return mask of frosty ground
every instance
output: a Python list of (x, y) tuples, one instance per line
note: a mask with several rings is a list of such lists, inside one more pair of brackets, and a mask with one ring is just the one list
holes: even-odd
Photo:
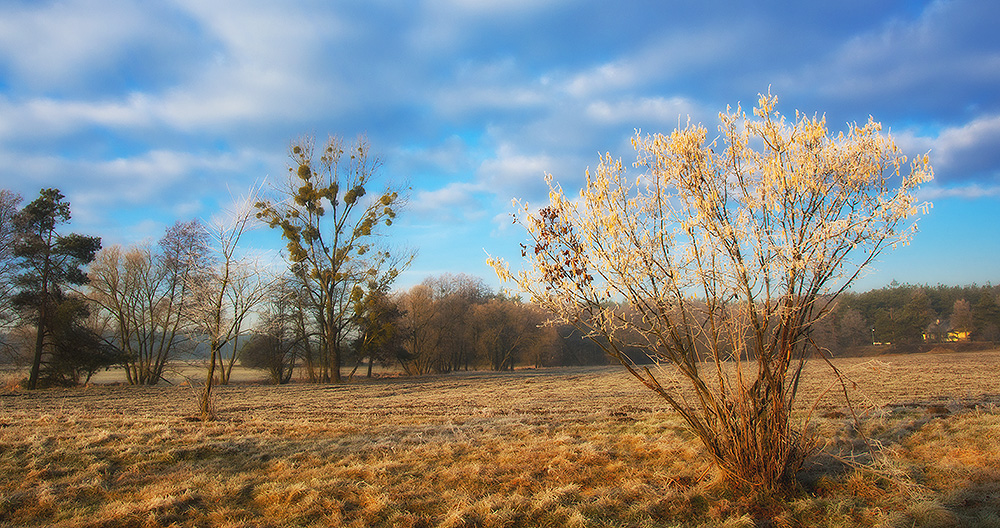
[(820, 450), (800, 473), (801, 491), (795, 496), (749, 505), (718, 486), (697, 442), (661, 401), (617, 367), (522, 370), (510, 373), (475, 372), (413, 378), (385, 378), (334, 385), (240, 383), (217, 388), (215, 423), (197, 422), (197, 389), (177, 384), (152, 387), (98, 384), (83, 388), (28, 391), (9, 388), (0, 393), (0, 525), (7, 526), (588, 526), (747, 526), (756, 524), (826, 526), (1000, 526), (1000, 363), (1000, 351), (957, 354), (921, 354), (835, 360), (834, 364), (848, 377), (849, 407), (828, 366), (815, 361), (801, 396), (801, 416), (809, 415)]

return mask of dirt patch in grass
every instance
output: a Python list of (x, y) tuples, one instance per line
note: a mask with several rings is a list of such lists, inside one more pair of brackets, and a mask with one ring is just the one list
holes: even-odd
[(803, 469), (801, 494), (783, 500), (748, 504), (713, 485), (712, 470), (700, 456), (701, 448), (663, 404), (617, 368), (525, 370), (514, 373), (461, 373), (440, 377), (387, 379), (344, 385), (236, 385), (217, 388), (218, 421), (206, 424), (189, 420), (196, 412), (197, 396), (192, 388), (107, 386), (0, 393), (0, 526), (21, 526), (748, 526), (752, 523), (797, 526), (992, 526), (1000, 509), (998, 373), (1000, 353), (890, 356), (878, 360), (842, 359), (835, 364), (848, 376), (855, 407), (848, 407), (824, 366), (815, 363), (802, 402), (822, 398), (813, 413), (815, 430), (825, 449)]

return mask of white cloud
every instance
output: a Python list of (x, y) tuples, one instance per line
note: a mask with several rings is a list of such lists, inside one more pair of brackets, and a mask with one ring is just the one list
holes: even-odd
[(934, 142), (939, 158), (944, 163), (951, 166), (974, 165), (976, 160), (987, 154), (993, 157), (989, 166), (996, 167), (995, 161), (1000, 161), (1000, 156), (997, 152), (997, 147), (1000, 143), (1000, 115), (978, 117), (964, 126), (945, 129), (938, 136)]
[(779, 85), (779, 90), (815, 90), (824, 97), (836, 100), (879, 101), (881, 105), (893, 106), (903, 101), (912, 106), (904, 110), (911, 113), (920, 109), (914, 103), (929, 108), (950, 106), (972, 97), (993, 97), (996, 83), (1000, 81), (1000, 51), (995, 44), (993, 21), (998, 14), (996, 4), (964, 1), (930, 2), (916, 19), (890, 18), (872, 30), (857, 34), (845, 41), (828, 56), (817, 56), (799, 73), (783, 77)]
[(324, 95), (322, 83), (313, 84), (276, 72), (261, 72), (238, 68), (212, 72), (195, 85), (178, 88), (163, 96), (156, 106), (157, 119), (181, 130), (225, 130), (248, 125), (262, 126), (315, 116), (317, 112), (332, 113), (339, 108), (336, 104), (324, 105), (320, 103)]
[(632, 87), (640, 78), (640, 68), (630, 60), (621, 60), (616, 62), (603, 64), (576, 75), (566, 84), (566, 92), (580, 98), (585, 98), (595, 94), (624, 89)]
[(419, 217), (430, 218), (443, 224), (459, 221), (473, 221), (481, 219), (485, 213), (482, 201), (477, 197), (484, 191), (478, 184), (459, 182), (453, 182), (439, 189), (430, 190), (424, 189), (417, 191), (407, 208)]
[(170, 184), (195, 170), (220, 171), (232, 171), (241, 167), (245, 162), (239, 155), (229, 154), (214, 157), (181, 151), (153, 150), (133, 158), (121, 158), (93, 163), (94, 172), (105, 174), (113, 178), (127, 179), (133, 182), (145, 180), (160, 185)]
[(303, 66), (314, 65), (328, 42), (343, 43), (359, 34), (348, 21), (340, 19), (334, 10), (315, 8), (298, 9), (286, 4), (263, 1), (248, 2), (228, 0), (217, 0), (210, 2), (195, 0), (178, 0), (178, 4), (200, 23), (204, 31), (221, 43), (221, 58), (225, 61), (246, 65), (253, 65), (286, 70), (297, 70)]
[(510, 211), (499, 213), (493, 216), (491, 223), (494, 227), (492, 233), (493, 235), (504, 234), (511, 230), (512, 226), (516, 225), (514, 221), (516, 213), (513, 207)]
[(1000, 165), (1000, 151), (996, 148), (1000, 143), (1000, 114), (980, 116), (960, 126), (942, 128), (935, 136), (920, 135), (912, 131), (905, 131), (895, 137), (902, 148), (913, 156), (929, 152), (936, 179), (949, 182), (964, 181), (986, 177), (996, 174)]
[(962, 198), (969, 199), (992, 198), (1000, 198), (1000, 184), (992, 184), (994, 185), (975, 183), (959, 185), (949, 187), (931, 186), (922, 188), (918, 194), (919, 199), (924, 200), (932, 200), (940, 198)]
[[(243, 3), (186, 2), (182, 11), (169, 12), (156, 4), (103, 3), (95, 0), (54, 3), (43, 9), (24, 9), (0, 19), (0, 50), (12, 50), (6, 58), (29, 86), (57, 86), (86, 73), (105, 78), (154, 66), (164, 55), (184, 53), (190, 49), (159, 50), (157, 54), (128, 57), (129, 49), (154, 47), (160, 34), (183, 31), (176, 19), (193, 18), (185, 22), (203, 32), (197, 37), (216, 49), (210, 55), (185, 57), (185, 74), (155, 86), (134, 86), (123, 92), (121, 81), (99, 91), (77, 90), (74, 95), (43, 89), (28, 97), (0, 96), (0, 138), (22, 137), (57, 137), (95, 126), (121, 130), (162, 126), (182, 132), (230, 130), (234, 127), (258, 126), (333, 115), (352, 106), (352, 100), (366, 89), (341, 81), (336, 62), (356, 51), (345, 44), (357, 31), (327, 10), (296, 10), (280, 4), (262, 3), (254, 8)], [(175, 54), (168, 61), (180, 60)]]
[(539, 108), (550, 101), (545, 95), (531, 87), (519, 86), (460, 86), (455, 88), (443, 90), (436, 95), (435, 109), (445, 117), (456, 118), (479, 112), (496, 112), (521, 110), (532, 107)]
[(562, 4), (567, 4), (566, 0), (429, 0), (420, 3), (414, 12), (407, 12), (411, 22), (404, 37), (408, 46), (422, 53), (431, 54), (447, 53), (462, 49), (469, 41), (475, 41), (491, 34), (500, 26), (542, 15), (545, 11)]
[(62, 175), (73, 173), (67, 171), (69, 166), (66, 160), (52, 154), (38, 155), (29, 155), (17, 151), (5, 150), (0, 150), (0, 173), (4, 178), (4, 187), (27, 196), (36, 192), (38, 188), (47, 187), (57, 187), (57, 183)]
[(95, 126), (118, 128), (144, 127), (152, 124), (154, 117), (154, 104), (143, 94), (135, 93), (130, 95), (123, 101), (105, 100), (92, 102), (49, 98), (34, 98), (18, 104), (0, 96), (0, 139), (55, 138), (75, 132), (82, 128)]
[(57, 187), (71, 200), (75, 224), (86, 226), (114, 226), (119, 229), (127, 226), (116, 225), (115, 212), (128, 209), (141, 210), (151, 215), (158, 211), (179, 218), (189, 217), (204, 207), (203, 199), (225, 193), (227, 185), (249, 187), (250, 181), (243, 181), (245, 174), (253, 175), (253, 168), (262, 155), (249, 150), (219, 154), (199, 154), (182, 151), (153, 150), (134, 157), (110, 159), (77, 159), (48, 155), (30, 155), (0, 152), (0, 174), (20, 174), (20, 180), (3, 185), (27, 196), (36, 193), (38, 188)]
[(588, 103), (586, 112), (588, 116), (599, 123), (614, 124), (630, 124), (634, 126), (640, 122), (658, 122), (676, 127), (678, 122), (682, 125), (690, 117), (694, 117), (703, 113), (694, 102), (684, 97), (642, 97), (622, 99), (612, 102), (601, 100)]
[(57, 88), (61, 85), (78, 83), (80, 78), (109, 67), (128, 49), (128, 44), (139, 40), (150, 24), (146, 14), (133, 3), (99, 0), (70, 0), (58, 2), (48, 2), (43, 7), (35, 3), (8, 3), (0, 12), (0, 60), (10, 63), (18, 78), (35, 87)]
[(120, 99), (74, 100), (51, 98), (36, 98), (17, 102), (0, 96), (0, 139), (48, 138), (53, 139), (97, 126), (120, 131), (154, 128), (166, 126), (168, 130), (189, 132), (199, 130), (230, 130), (251, 124), (264, 127), (269, 123), (314, 117), (317, 109), (332, 113), (341, 108), (334, 104), (321, 104), (328, 86), (299, 82), (292, 76), (236, 68), (211, 71), (197, 83), (176, 87), (162, 94), (131, 93)]
[(440, 143), (431, 145), (397, 146), (386, 161), (400, 174), (404, 175), (433, 173), (437, 175), (454, 174), (474, 168), (477, 154), (472, 147), (461, 137), (456, 134), (443, 139)]
[(338, 61), (351, 52), (347, 43), (358, 32), (330, 10), (297, 10), (283, 4), (256, 2), (251, 7), (242, 2), (204, 2), (183, 0), (181, 5), (198, 22), (208, 38), (219, 43), (212, 61), (202, 61), (201, 69), (184, 83), (176, 85), (158, 96), (155, 107), (158, 119), (183, 130), (208, 128), (214, 130), (250, 124), (263, 126), (274, 122), (307, 119), (321, 113), (329, 116), (350, 105), (349, 101), (357, 92), (336, 81)]
[(559, 163), (552, 156), (545, 154), (525, 154), (518, 151), (514, 145), (504, 144), (499, 147), (494, 158), (484, 160), (477, 173), (478, 178), (482, 181), (484, 186), (504, 202), (508, 202), (512, 198), (522, 198), (529, 199), (536, 198), (545, 187), (544, 182), (544, 175)]
[(443, 87), (428, 94), (432, 99), (434, 110), (442, 116), (451, 119), (461, 119), (470, 114), (482, 112), (490, 113), (518, 111), (534, 108), (541, 109), (553, 102), (553, 92), (539, 80), (531, 78), (522, 70), (522, 66), (514, 58), (509, 57), (501, 59), (481, 62), (463, 62), (452, 72), (453, 78), (448, 80)]
[(687, 74), (693, 69), (705, 69), (707, 65), (721, 61), (725, 62), (741, 55), (746, 43), (741, 41), (747, 37), (747, 28), (732, 24), (725, 32), (716, 28), (673, 31), (663, 37), (657, 38), (611, 61), (603, 63), (571, 76), (564, 84), (565, 91), (575, 97), (586, 99), (616, 92), (632, 92), (644, 89), (661, 82), (667, 82)]
[(463, 13), (481, 16), (494, 16), (500, 14), (515, 14), (522, 15), (543, 10), (558, 4), (565, 4), (566, 0), (437, 0), (429, 3), (436, 6), (435, 9), (442, 10), (458, 10)]

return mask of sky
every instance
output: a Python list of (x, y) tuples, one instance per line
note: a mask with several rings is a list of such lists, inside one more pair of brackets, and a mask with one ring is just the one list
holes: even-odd
[[(72, 231), (102, 237), (105, 246), (156, 241), (175, 220), (209, 219), (254, 184), (279, 185), (287, 173), (289, 143), (305, 136), (365, 136), (384, 162), (380, 177), (410, 187), (409, 205), (392, 228), (391, 243), (419, 252), (396, 286), (404, 289), (432, 275), (466, 273), (498, 286), (486, 254), (508, 258), (517, 269), (524, 229), (511, 224), (512, 198), (543, 205), (548, 192), (542, 177), (549, 172), (572, 195), (605, 151), (630, 163), (636, 156), (629, 143), (636, 130), (667, 133), (690, 120), (714, 131), (726, 106), (752, 107), (761, 91), (776, 94), (780, 113), (824, 114), (833, 132), (874, 116), (910, 156), (929, 152), (936, 176), (918, 195), (932, 204), (911, 244), (884, 255), (854, 287), (860, 291), (898, 283), (963, 285), (1000, 283), (1000, 37), (1000, 2), (966, 1), (803, 2), (488, 0), (361, 1), (153, 0), (1, 0), (0, 5), (0, 185), (33, 200), (41, 188), (58, 187), (72, 205)], [(283, 246), (278, 231), (254, 231), (246, 242), (276, 252)]]

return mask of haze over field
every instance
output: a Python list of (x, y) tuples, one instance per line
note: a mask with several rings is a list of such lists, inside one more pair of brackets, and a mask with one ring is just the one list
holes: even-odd
[[(572, 190), (606, 150), (630, 162), (635, 157), (628, 143), (635, 130), (667, 132), (690, 119), (714, 129), (717, 111), (741, 102), (748, 109), (769, 86), (784, 113), (825, 113), (832, 130), (874, 115), (912, 156), (929, 151), (937, 178), (920, 195), (935, 204), (911, 245), (888, 254), (856, 288), (862, 290), (899, 282), (963, 284), (995, 282), (1000, 243), (995, 230), (1000, 220), (1000, 40), (995, 31), (1000, 5), (989, 2), (858, 2), (745, 5), (733, 2), (663, 3), (433, 1), (406, 3), (310, 3), (291, 7), (267, 2), (133, 1), (82, 0), (58, 2), (8, 2), (0, 6), (0, 187), (15, 190), (31, 201), (42, 187), (59, 187), (73, 205), (74, 231), (102, 236), (106, 245), (158, 238), (175, 220), (206, 219), (257, 180), (284, 178), (289, 142), (305, 134), (366, 135), (385, 160), (384, 175), (412, 185), (412, 202), (391, 233), (399, 243), (418, 248), (421, 254), (397, 285), (403, 289), (432, 274), (466, 272), (494, 280), (483, 251), (517, 262), (522, 230), (510, 225), (511, 197), (539, 204), (546, 196), (542, 175), (547, 171)], [(276, 232), (255, 232), (250, 244), (276, 251), (283, 245)]]

